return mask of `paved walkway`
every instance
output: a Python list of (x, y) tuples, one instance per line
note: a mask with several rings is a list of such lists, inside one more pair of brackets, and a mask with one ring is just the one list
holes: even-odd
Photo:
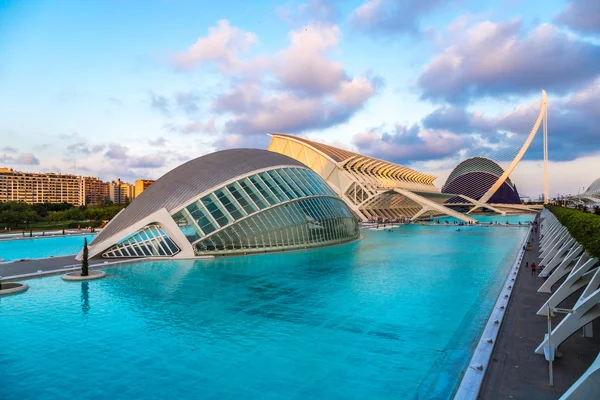
[[(35, 273), (41, 270), (43, 272), (59, 270), (67, 267), (81, 265), (75, 258), (75, 254), (70, 256), (58, 257), (25, 261), (0, 264), (0, 275), (3, 279), (7, 279), (12, 276), (22, 275), (26, 274)], [(104, 263), (104, 259), (100, 261), (90, 262), (90, 266), (98, 265)]]
[[(534, 262), (539, 266), (538, 234), (533, 234), (532, 251), (526, 252), (499, 335), (479, 396), (480, 399), (521, 399), (525, 400), (548, 399), (558, 399), (581, 375), (589, 367), (600, 351), (600, 320), (594, 321), (595, 338), (584, 338), (577, 332), (559, 347), (563, 355), (554, 362), (554, 387), (549, 387), (548, 372), (548, 363), (542, 355), (535, 354), (535, 349), (541, 342), (547, 332), (547, 318), (535, 314), (549, 297), (549, 294), (536, 293), (543, 279), (531, 275), (531, 270), (525, 267), (525, 262)], [(560, 306), (571, 309), (583, 290), (581, 289), (565, 300)], [(552, 321), (552, 327), (556, 326), (565, 315), (557, 314)], [(554, 288), (561, 284), (563, 279)]]
[(79, 263), (74, 259), (75, 255), (71, 255), (73, 256), (58, 257), (43, 259), (13, 262), (4, 264), (0, 264), (0, 276), (7, 278), (11, 276), (34, 273), (40, 270), (45, 271), (57, 270), (69, 266), (74, 265)]

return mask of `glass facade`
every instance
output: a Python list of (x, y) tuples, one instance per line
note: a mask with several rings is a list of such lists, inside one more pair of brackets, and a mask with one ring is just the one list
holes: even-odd
[(330, 198), (316, 197), (288, 203), (273, 208), (240, 221), (195, 244), (195, 254), (213, 254), (259, 252), (319, 246), (344, 242), (358, 238), (358, 228), (354, 218), (341, 200)]
[(165, 233), (158, 225), (149, 225), (111, 247), (101, 255), (105, 258), (118, 258), (157, 257), (170, 257), (180, 252), (179, 248)]
[(171, 215), (193, 247), (196, 255), (242, 252), (258, 252), (297, 248), (311, 247), (344, 242), (357, 239), (359, 235), (357, 223), (351, 212), (320, 176), (308, 169), (296, 167), (280, 167), (248, 176), (218, 188), (211, 193), (187, 205)]

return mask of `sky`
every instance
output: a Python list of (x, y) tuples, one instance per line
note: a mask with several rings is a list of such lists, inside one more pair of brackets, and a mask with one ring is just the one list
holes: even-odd
[[(469, 156), (487, 156), (506, 166), (519, 150), (539, 114), (542, 88), (548, 92), (548, 124), (551, 196), (577, 193), (600, 176), (600, 1), (579, 0), (299, 0), (283, 1), (125, 0), (0, 0), (0, 165), (24, 171), (48, 171), (98, 176), (106, 180), (156, 179), (181, 163), (211, 152), (236, 147), (268, 148), (268, 131), (294, 134), (438, 175), (436, 185), (440, 188), (454, 166)], [(521, 194), (536, 198), (542, 193), (543, 147), (541, 130), (511, 177)]]

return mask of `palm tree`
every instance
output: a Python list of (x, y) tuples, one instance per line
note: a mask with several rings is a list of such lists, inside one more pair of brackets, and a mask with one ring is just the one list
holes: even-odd
[(88, 276), (88, 253), (87, 238), (84, 238), (84, 243), (82, 261), (81, 276)]

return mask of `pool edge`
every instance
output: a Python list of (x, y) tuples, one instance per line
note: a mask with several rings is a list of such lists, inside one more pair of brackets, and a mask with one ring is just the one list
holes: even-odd
[[(532, 233), (533, 225), (530, 225), (528, 231), (521, 244), (518, 252), (503, 284), (503, 288), (500, 292), (480, 337), (478, 339), (479, 341), (464, 371), (461, 381), (452, 398), (455, 400), (466, 400), (477, 399), (482, 386), (483, 380), (486, 374), (494, 347), (501, 328), (506, 309), (510, 301), (519, 268), (525, 252), (524, 247)], [(515, 281), (510, 281), (511, 277), (514, 277)]]

